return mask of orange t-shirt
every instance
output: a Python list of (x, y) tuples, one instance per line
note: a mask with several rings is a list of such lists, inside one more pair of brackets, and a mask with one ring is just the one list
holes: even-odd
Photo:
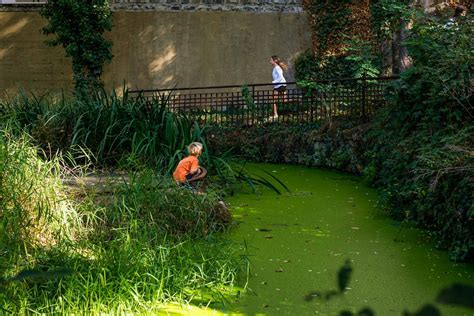
[(179, 182), (184, 183), (186, 180), (186, 176), (191, 173), (193, 173), (197, 171), (199, 167), (199, 162), (197, 157), (195, 156), (188, 156), (180, 161), (173, 174), (174, 179)]

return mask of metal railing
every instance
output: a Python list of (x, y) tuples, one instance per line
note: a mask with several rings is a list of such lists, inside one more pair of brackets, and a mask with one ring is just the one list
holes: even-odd
[[(345, 117), (367, 122), (377, 109), (383, 106), (386, 102), (384, 96), (386, 88), (389, 82), (398, 78), (394, 77), (381, 77), (379, 78), (341, 79), (314, 82), (311, 88), (301, 88), (294, 82), (287, 83), (287, 91), (282, 94), (275, 93), (272, 84), (253, 84), (241, 86), (234, 85), (222, 86), (167, 89), (139, 90), (129, 91), (132, 95), (139, 95), (150, 101), (154, 98), (166, 96), (168, 110), (183, 114), (202, 125), (207, 124), (232, 125), (252, 125), (270, 122), (308, 123)], [(273, 108), (276, 104), (278, 117), (273, 117)]]

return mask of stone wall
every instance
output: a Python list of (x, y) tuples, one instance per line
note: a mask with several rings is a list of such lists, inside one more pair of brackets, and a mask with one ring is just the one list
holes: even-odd
[[(124, 85), (133, 88), (161, 88), (266, 83), (271, 81), (271, 66), (268, 58), (274, 54), (279, 55), (291, 65), (298, 53), (310, 48), (310, 36), (306, 15), (302, 13), (271, 12), (267, 13), (245, 12), (184, 12), (150, 11), (115, 11), (113, 17), (114, 27), (112, 32), (106, 35), (114, 42), (113, 50), (114, 58), (111, 64), (106, 66), (103, 78), (108, 88), (122, 89)], [(64, 56), (64, 50), (60, 47), (48, 47), (45, 43), (46, 38), (39, 30), (47, 23), (37, 12), (2, 12), (0, 7), (0, 94), (13, 94), (21, 87), (41, 92), (49, 90), (58, 91), (72, 86), (72, 77), (70, 59)], [(292, 79), (290, 68), (288, 79)]]
[[(133, 11), (232, 11), (255, 12), (291, 12), (298, 13), (303, 11), (302, 6), (302, 0), (110, 0), (111, 10), (118, 11), (122, 10)], [(31, 10), (38, 10), (46, 0), (16, 0), (17, 4), (2, 5), (0, 0), (0, 10), (18, 11)], [(21, 2), (27, 2), (22, 4)]]
[(114, 10), (149, 10), (172, 11), (177, 11), (181, 10), (188, 11), (232, 11), (255, 12), (302, 12), (301, 0), (144, 0), (140, 1), (126, 0), (115, 0), (110, 4)]
[[(233, 11), (256, 12), (303, 12), (302, 0), (110, 0), (112, 10), (147, 11)], [(470, 0), (413, 0), (414, 3), (422, 7), (427, 11), (431, 11), (444, 8), (450, 4), (461, 3), (466, 3)], [(16, 0), (17, 3), (26, 2), (30, 4), (8, 5), (2, 5), (0, 0), (0, 11), (13, 11), (36, 10), (41, 6), (40, 2), (44, 2), (47, 0)], [(33, 5), (32, 2), (39, 2)]]

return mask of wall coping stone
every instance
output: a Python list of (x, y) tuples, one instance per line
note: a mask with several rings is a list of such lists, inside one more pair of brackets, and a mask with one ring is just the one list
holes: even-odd
[[(158, 0), (160, 3), (117, 3), (111, 4), (112, 11), (144, 11), (167, 12), (192, 11), (243, 12), (268, 13), (304, 13), (303, 7), (299, 4), (300, 0), (259, 0), (255, 1), (241, 0), (200, 0), (191, 2), (180, 0), (173, 0), (169, 3), (165, 0)], [(39, 11), (43, 4), (0, 4), (0, 12), (18, 12)]]

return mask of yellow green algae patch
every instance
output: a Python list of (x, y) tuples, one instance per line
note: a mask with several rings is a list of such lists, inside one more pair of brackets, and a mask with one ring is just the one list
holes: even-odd
[[(262, 191), (260, 196), (250, 193), (240, 193), (228, 199), (238, 225), (229, 235), (236, 242), (246, 242), (251, 263), (247, 291), (231, 300), (221, 312), (227, 314), (254, 315), (339, 315), (341, 311), (359, 312), (363, 309), (369, 309), (378, 315), (402, 315), (404, 311), (415, 312), (430, 304), (444, 315), (474, 315), (474, 310), (463, 307), (438, 304), (436, 300), (441, 291), (455, 284), (474, 286), (474, 265), (452, 262), (445, 251), (435, 249), (435, 244), (425, 233), (410, 227), (400, 227), (400, 223), (389, 219), (376, 207), (377, 193), (360, 182), (359, 178), (339, 173), (293, 166), (275, 165), (251, 165), (255, 171), (267, 170), (284, 182), (292, 192), (277, 195), (269, 191)], [(347, 290), (340, 295), (340, 276), (342, 271), (349, 271)], [(350, 269), (342, 270), (347, 259)], [(211, 314), (217, 314), (217, 310), (207, 310)], [(242, 277), (241, 285), (248, 281)]]

